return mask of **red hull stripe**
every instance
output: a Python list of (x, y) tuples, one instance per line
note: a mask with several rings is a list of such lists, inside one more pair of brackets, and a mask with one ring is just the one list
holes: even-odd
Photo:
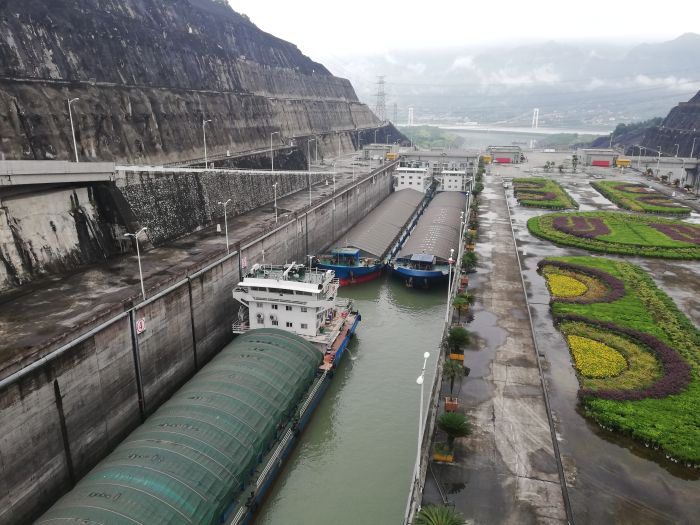
[(367, 282), (375, 279), (379, 278), (382, 272), (378, 271), (376, 272), (357, 277), (351, 280), (350, 278), (342, 278), (339, 280), (340, 286), (345, 286)]

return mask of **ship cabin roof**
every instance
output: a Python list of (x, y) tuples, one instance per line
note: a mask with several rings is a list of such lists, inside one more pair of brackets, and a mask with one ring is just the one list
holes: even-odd
[(352, 257), (353, 258), (360, 258), (360, 250), (356, 248), (350, 247), (342, 247), (340, 248), (335, 248), (331, 250), (331, 254), (336, 256), (348, 258)]
[(436, 257), (432, 254), (422, 253), (412, 254), (410, 261), (416, 263), (422, 263), (433, 264)]

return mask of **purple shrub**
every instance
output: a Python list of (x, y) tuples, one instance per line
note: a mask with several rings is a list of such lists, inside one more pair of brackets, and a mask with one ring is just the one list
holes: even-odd
[(655, 194), (656, 192), (638, 184), (620, 184), (614, 187), (615, 190), (629, 193), (648, 194)]
[(597, 217), (591, 217), (571, 215), (561, 215), (553, 218), (553, 227), (560, 231), (574, 236), (592, 239), (601, 236), (609, 234), (610, 230), (603, 220)]
[(643, 203), (650, 205), (669, 208), (681, 210), (688, 209), (685, 207), (677, 204), (671, 200), (661, 195), (657, 194), (658, 195), (646, 195), (637, 197), (636, 200)]
[(574, 304), (608, 303), (613, 302), (621, 298), (625, 295), (625, 289), (624, 282), (604, 271), (586, 266), (560, 261), (549, 260), (545, 259), (538, 262), (538, 269), (542, 269), (545, 266), (551, 266), (562, 269), (582, 273), (598, 280), (604, 284), (609, 291), (604, 297), (593, 297), (587, 298), (583, 296), (552, 298), (551, 302), (556, 302)]
[(662, 365), (663, 375), (660, 379), (647, 387), (637, 390), (595, 390), (584, 388), (580, 389), (578, 393), (579, 398), (595, 397), (617, 401), (634, 401), (649, 398), (661, 398), (681, 393), (688, 385), (691, 380), (690, 366), (677, 352), (660, 340), (646, 333), (631, 329), (621, 327), (610, 322), (593, 320), (583, 316), (571, 314), (557, 316), (557, 322), (568, 321), (584, 323), (626, 336), (650, 349), (656, 356)]
[(656, 223), (648, 225), (661, 233), (676, 241), (685, 242), (700, 245), (700, 227), (689, 224), (675, 224)]

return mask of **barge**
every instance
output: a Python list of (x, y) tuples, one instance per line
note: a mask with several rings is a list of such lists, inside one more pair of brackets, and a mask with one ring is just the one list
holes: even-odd
[(415, 222), (430, 198), (418, 190), (406, 189), (391, 194), (361, 221), (343, 236), (344, 244), (336, 244), (329, 253), (317, 256), (315, 264), (319, 269), (333, 270), (341, 286), (363, 283), (378, 278), (382, 273), (390, 256), (394, 254), (405, 238), (405, 233)]
[(340, 362), (361, 318), (348, 299), (337, 298), (339, 283), (332, 271), (313, 270), (294, 263), (280, 267), (256, 265), (233, 290), (233, 296), (244, 306), (232, 329), (238, 335), (142, 424), (129, 434), (119, 446), (89, 472), (35, 523), (46, 525), (57, 523), (146, 523), (150, 525), (197, 524), (217, 524), (242, 525), (250, 522), (329, 385), (334, 370)]
[(428, 288), (434, 285), (445, 283), (450, 273), (450, 266), (454, 263), (453, 254), (459, 247), (463, 218), (466, 212), (467, 196), (464, 192), (438, 192), (425, 210), (398, 253), (390, 263), (393, 274), (402, 280), (406, 286)]

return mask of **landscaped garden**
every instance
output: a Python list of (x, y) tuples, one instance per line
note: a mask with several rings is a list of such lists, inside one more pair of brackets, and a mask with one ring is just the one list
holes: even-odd
[(534, 217), (528, 220), (528, 229), (534, 235), (558, 244), (577, 247), (599, 252), (639, 256), (646, 256), (675, 259), (700, 259), (700, 226), (676, 220), (617, 212), (571, 212), (569, 213), (555, 213)]
[(594, 188), (604, 196), (620, 207), (632, 211), (661, 214), (684, 215), (691, 213), (690, 208), (679, 204), (658, 192), (641, 184), (615, 181), (601, 181), (590, 183)]
[(514, 195), (518, 201), (522, 206), (544, 208), (554, 210), (561, 210), (571, 208), (578, 208), (578, 205), (572, 197), (556, 182), (550, 180), (538, 178), (514, 178), (513, 183)]
[(664, 292), (660, 290), (642, 269), (629, 263), (594, 257), (561, 257), (541, 261), (539, 267), (547, 282), (551, 297), (551, 309), (555, 322), (566, 338), (580, 385), (579, 398), (586, 414), (605, 428), (623, 433), (651, 448), (662, 450), (669, 458), (694, 466), (700, 466), (700, 333)]

